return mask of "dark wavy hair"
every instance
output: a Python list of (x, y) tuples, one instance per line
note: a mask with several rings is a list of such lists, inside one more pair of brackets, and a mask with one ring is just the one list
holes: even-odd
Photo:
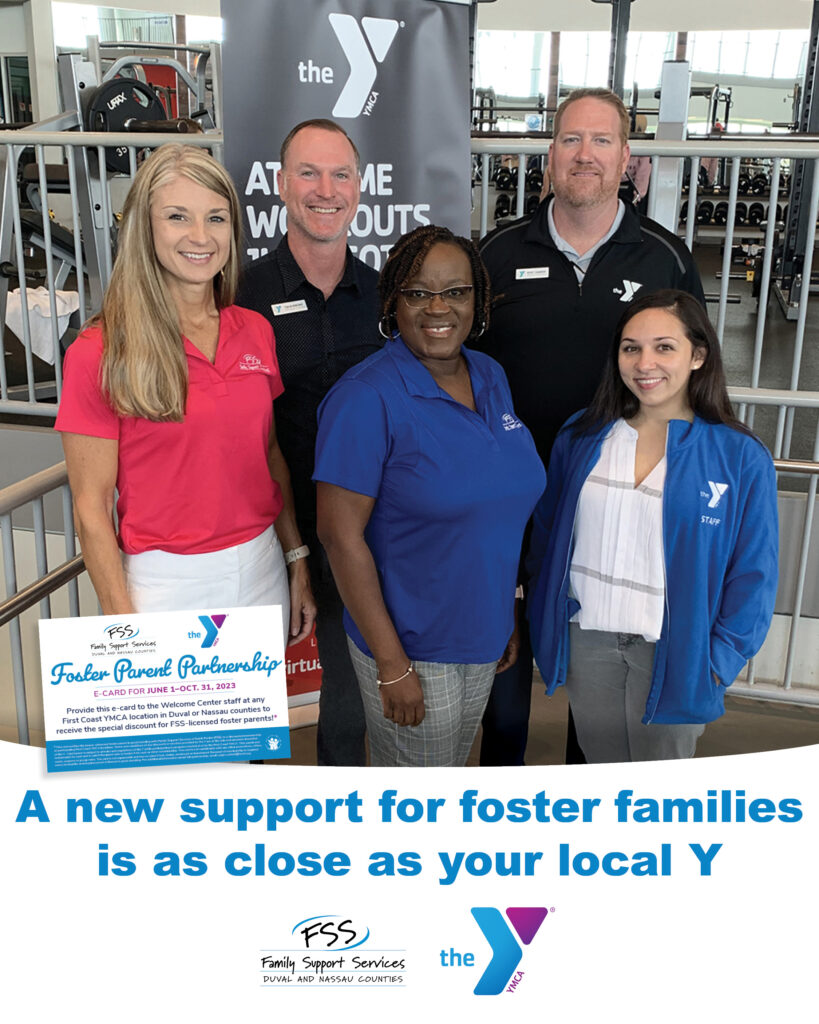
[(380, 315), (379, 324), (383, 334), (389, 335), (396, 329), (395, 312), (400, 290), (418, 272), (431, 249), (437, 244), (450, 244), (462, 249), (469, 259), (473, 278), (474, 317), (467, 343), (482, 334), (489, 322), (491, 293), (488, 274), (476, 246), (471, 240), (455, 235), (447, 227), (426, 224), (400, 237), (391, 250), (379, 277)]
[(752, 434), (735, 416), (727, 391), (718, 338), (703, 306), (687, 292), (671, 289), (664, 289), (648, 293), (630, 304), (619, 321), (600, 384), (590, 404), (573, 426), (574, 434), (588, 433), (620, 418), (629, 419), (637, 413), (640, 404), (638, 399), (625, 385), (619, 371), (619, 353), (622, 336), (627, 325), (637, 314), (650, 309), (662, 309), (674, 315), (682, 325), (685, 335), (694, 347), (705, 352), (702, 366), (691, 373), (688, 383), (688, 400), (692, 410), (700, 418), (711, 423), (722, 423), (745, 434)]

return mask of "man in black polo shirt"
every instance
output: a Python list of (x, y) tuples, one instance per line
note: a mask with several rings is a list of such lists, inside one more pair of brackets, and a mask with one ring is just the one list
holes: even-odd
[(287, 233), (274, 251), (246, 267), (236, 303), (258, 311), (270, 320), (276, 337), (276, 350), (285, 391), (275, 404), (277, 436), (290, 470), (297, 517), (302, 537), (311, 550), (311, 579), (318, 610), (316, 628), (319, 656), (323, 669), (317, 747), (319, 765), (365, 765), (363, 708), (342, 625), (343, 608), (323, 549), (316, 538), (315, 490), (312, 480), (316, 434), (316, 410), (327, 391), (346, 371), (384, 344), (377, 330), (378, 313), (377, 272), (352, 255), (347, 245), (347, 232), (357, 210), (360, 191), (360, 160), (355, 146), (340, 126), (329, 120), (317, 119), (298, 124), (283, 141), (277, 183), (287, 211)]
[[(557, 432), (570, 415), (588, 405), (597, 387), (617, 322), (633, 297), (661, 288), (678, 288), (689, 292), (704, 304), (702, 284), (690, 253), (676, 236), (618, 199), (619, 182), (629, 160), (629, 116), (620, 98), (607, 89), (579, 89), (570, 94), (556, 112), (548, 164), (554, 196), (542, 202), (533, 217), (517, 221), (488, 235), (479, 246), (493, 285), (492, 326), (477, 345), (500, 362), (507, 373), (516, 413), (530, 430), (545, 465)], [(532, 654), (524, 627), (518, 664), (497, 677), (483, 721), (481, 765), (522, 764), (527, 740), (532, 678)]]

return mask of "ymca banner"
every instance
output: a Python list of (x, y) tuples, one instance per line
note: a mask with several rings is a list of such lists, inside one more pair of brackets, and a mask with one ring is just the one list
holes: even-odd
[(281, 141), (296, 123), (320, 116), (336, 120), (354, 140), (362, 156), (362, 190), (359, 209), (350, 229), (349, 246), (364, 261), (378, 270), (398, 236), (425, 223), (442, 223), (461, 235), (469, 234), (470, 190), (468, 3), (431, 0), (315, 0), (307, 5), (278, 0), (221, 0), (224, 25), (223, 66), (223, 106), (226, 162), (245, 205), (246, 259), (255, 259), (276, 247), (286, 229), (286, 213), (276, 183)]

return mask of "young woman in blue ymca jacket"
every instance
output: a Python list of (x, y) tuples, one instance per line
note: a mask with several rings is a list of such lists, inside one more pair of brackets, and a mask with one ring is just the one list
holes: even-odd
[(531, 574), (529, 613), (535, 657), (549, 693), (566, 683), (581, 746), (589, 763), (691, 757), (704, 724), (724, 714), (724, 692), (763, 643), (771, 620), (777, 585), (778, 534), (775, 472), (768, 450), (734, 417), (727, 394), (717, 338), (702, 306), (686, 292), (664, 290), (648, 294), (630, 305), (620, 322), (601, 384), (590, 407), (564, 424), (553, 449), (545, 493), (536, 510), (529, 566)]

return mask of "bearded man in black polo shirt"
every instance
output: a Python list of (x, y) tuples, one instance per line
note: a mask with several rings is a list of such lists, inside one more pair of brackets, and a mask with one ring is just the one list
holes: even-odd
[[(488, 235), (479, 246), (492, 283), (493, 302), (490, 328), (476, 345), (499, 361), (507, 374), (516, 413), (530, 430), (545, 465), (558, 430), (570, 415), (589, 404), (599, 381), (616, 325), (631, 298), (663, 287), (688, 291), (704, 304), (702, 284), (690, 253), (677, 236), (618, 200), (619, 182), (629, 160), (629, 115), (619, 97), (608, 89), (579, 89), (571, 93), (556, 111), (548, 163), (554, 197), (546, 197), (532, 217), (514, 222)], [(532, 656), (524, 626), (518, 663), (497, 677), (483, 720), (481, 765), (522, 764), (527, 740), (532, 678)]]
[(316, 119), (298, 124), (283, 141), (277, 184), (287, 212), (287, 233), (275, 250), (246, 268), (236, 302), (268, 317), (274, 329), (278, 361), (285, 390), (275, 405), (277, 436), (290, 470), (300, 534), (310, 549), (311, 579), (318, 610), (316, 629), (319, 656), (323, 671), (317, 744), (319, 765), (365, 765), (363, 708), (342, 625), (343, 608), (323, 549), (316, 538), (315, 488), (312, 482), (318, 407), (326, 392), (345, 372), (384, 344), (377, 330), (378, 313), (377, 272), (355, 257), (347, 246), (347, 231), (357, 211), (360, 191), (360, 161), (358, 151), (341, 127), (330, 120)]

